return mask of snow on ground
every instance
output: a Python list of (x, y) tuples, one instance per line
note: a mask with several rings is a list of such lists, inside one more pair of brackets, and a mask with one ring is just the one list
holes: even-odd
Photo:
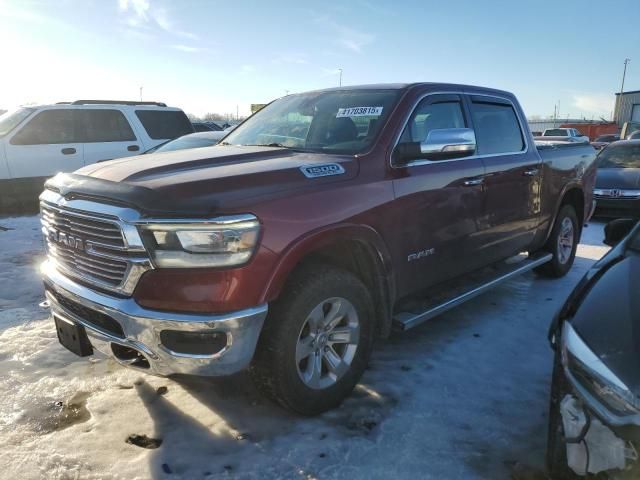
[[(43, 257), (37, 217), (0, 218), (0, 446), (0, 477), (28, 479), (265, 478), (379, 479), (394, 478), (457, 479), (500, 479), (518, 471), (534, 472), (543, 468), (548, 395), (552, 357), (545, 335), (552, 316), (588, 267), (605, 253), (602, 224), (593, 224), (585, 230), (574, 269), (562, 280), (546, 280), (529, 273), (405, 334), (395, 334), (389, 341), (378, 343), (369, 369), (352, 397), (340, 408), (316, 418), (303, 418), (288, 413), (259, 396), (245, 374), (219, 379), (167, 379), (152, 377), (123, 368), (108, 359), (80, 359), (60, 346), (46, 312), (36, 306), (44, 298), (36, 267)], [(125, 441), (133, 434), (163, 441), (157, 449), (145, 449)]]

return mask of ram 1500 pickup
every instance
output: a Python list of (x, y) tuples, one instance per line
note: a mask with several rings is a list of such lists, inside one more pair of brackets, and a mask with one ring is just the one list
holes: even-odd
[(42, 224), (49, 256), (42, 268), (46, 293), (61, 344), (82, 357), (101, 350), (122, 364), (157, 375), (189, 374), (206, 376), (225, 375), (247, 368), (261, 389), (284, 406), (304, 414), (314, 414), (336, 406), (352, 391), (365, 369), (376, 336), (387, 337), (393, 328), (406, 330), (519, 273), (531, 270), (557, 278), (571, 269), (582, 228), (593, 210), (592, 193), (595, 177), (595, 151), (589, 144), (552, 143), (536, 146), (516, 97), (504, 91), (461, 85), (424, 83), (345, 87), (286, 96), (269, 104), (234, 130), (219, 146), (146, 155), (96, 164), (49, 180), (40, 198)]

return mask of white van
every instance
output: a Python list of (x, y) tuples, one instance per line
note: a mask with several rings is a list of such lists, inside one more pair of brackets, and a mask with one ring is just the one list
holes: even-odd
[(136, 155), (166, 141), (194, 131), (193, 127), (184, 112), (177, 108), (167, 107), (165, 103), (91, 100), (80, 100), (75, 102), (33, 107), (23, 107), (0, 116), (0, 211), (18, 210), (37, 205), (37, 199), (43, 188), (44, 181), (59, 172), (71, 172), (85, 165), (104, 160)]

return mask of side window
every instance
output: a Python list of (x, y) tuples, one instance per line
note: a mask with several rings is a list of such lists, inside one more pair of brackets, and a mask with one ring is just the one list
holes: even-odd
[(76, 143), (78, 140), (75, 130), (74, 117), (74, 111), (70, 109), (62, 109), (58, 110), (45, 110), (37, 114), (21, 129), (14, 136), (11, 140), (11, 144), (16, 145), (28, 145), (59, 144)]
[(477, 153), (480, 155), (521, 152), (524, 148), (524, 141), (521, 129), (516, 114), (512, 105), (501, 103), (493, 103), (473, 101), (471, 104), (471, 113), (475, 130), (477, 145)]
[(423, 142), (427, 139), (429, 132), (435, 129), (458, 128), (466, 128), (461, 102), (455, 100), (449, 101), (435, 102), (427, 96), (418, 106), (412, 115), (407, 125), (400, 138), (400, 143), (411, 142)]
[(181, 111), (166, 110), (162, 111), (148, 110), (136, 110), (136, 114), (151, 139), (173, 139), (189, 133), (193, 133), (194, 129), (187, 116)]
[(118, 110), (106, 109), (83, 109), (77, 111), (79, 125), (81, 126), (83, 133), (83, 141), (88, 143), (107, 142), (136, 141), (136, 137), (124, 114)]

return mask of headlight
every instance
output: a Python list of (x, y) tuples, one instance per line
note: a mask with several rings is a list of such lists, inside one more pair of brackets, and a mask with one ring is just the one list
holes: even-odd
[(144, 243), (151, 255), (153, 262), (160, 268), (226, 267), (242, 265), (248, 261), (256, 248), (260, 226), (257, 218), (251, 215), (241, 215), (242, 216), (223, 217), (207, 221), (196, 221), (181, 223), (157, 223), (151, 222), (139, 226)]
[(563, 364), (571, 373), (579, 383), (593, 395), (607, 405), (615, 412), (620, 415), (632, 415), (640, 413), (640, 402), (638, 398), (589, 348), (574, 329), (569, 322), (565, 322), (563, 327), (562, 340), (562, 356)]

